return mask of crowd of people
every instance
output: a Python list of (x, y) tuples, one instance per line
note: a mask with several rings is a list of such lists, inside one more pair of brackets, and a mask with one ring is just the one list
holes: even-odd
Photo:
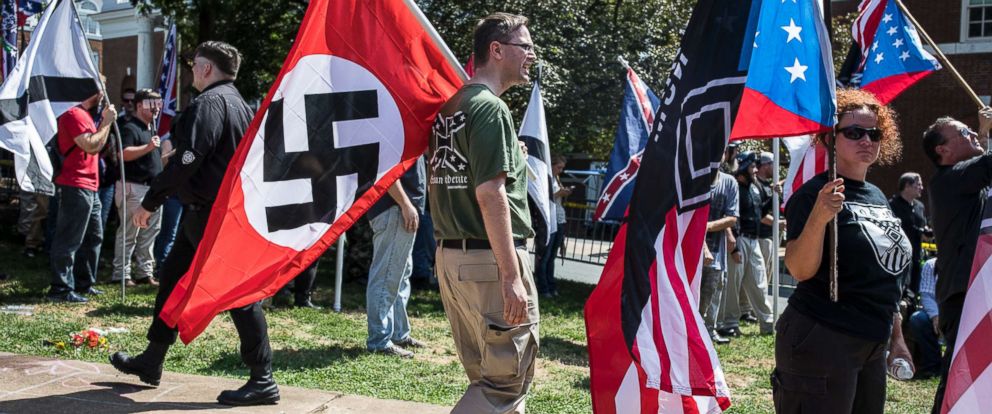
[[(561, 203), (573, 191), (558, 180), (567, 160), (562, 156), (553, 157), (552, 208), (557, 209), (558, 231), (544, 226), (533, 262), (525, 241), (535, 236), (528, 207), (526, 147), (519, 143), (509, 110), (499, 96), (509, 88), (529, 81), (527, 69), (536, 59), (524, 16), (497, 13), (481, 20), (476, 30), (476, 76), (442, 107), (438, 117), (467, 120), (468, 125), (450, 136), (432, 138), (431, 152), (420, 158), (366, 214), (372, 231), (373, 256), (367, 278), (366, 305), (368, 327), (367, 350), (408, 359), (426, 345), (413, 337), (406, 311), (413, 273), (435, 273), (459, 356), (472, 383), (455, 412), (521, 412), (534, 373), (538, 342), (538, 297), (558, 296), (553, 263), (563, 242), (565, 213)], [(99, 92), (61, 115), (50, 152), (56, 167), (54, 197), (24, 192), (18, 229), (25, 237), (24, 256), (33, 257), (48, 251), (52, 278), (46, 297), (52, 302), (78, 305), (103, 292), (97, 287), (101, 250), (111, 211), (118, 211), (112, 266), (103, 281), (118, 286), (153, 285), (158, 289), (145, 349), (138, 353), (116, 352), (109, 358), (113, 367), (150, 385), (160, 384), (165, 358), (178, 333), (158, 317), (168, 297), (191, 264), (227, 166), (254, 113), (234, 86), (242, 57), (235, 47), (223, 42), (207, 41), (197, 47), (192, 61), (193, 87), (199, 92), (174, 120), (166, 140), (159, 136), (157, 121), (163, 106), (162, 97), (151, 89), (126, 89), (121, 95), (124, 111), (119, 115)], [(281, 397), (272, 373), (272, 354), (262, 302), (229, 310), (239, 337), (242, 360), (249, 369), (249, 379), (240, 389), (223, 391), (217, 401), (230, 405), (271, 404)], [(294, 297), (296, 307), (319, 308), (311, 299), (318, 266), (316, 261), (282, 290)], [(426, 160), (441, 153), (440, 142), (462, 155), (472, 168), (454, 170)], [(427, 184), (427, 167), (433, 175), (467, 176), (474, 187)]]
[[(774, 242), (774, 194), (782, 191), (770, 152), (744, 151), (732, 142), (713, 181), (698, 307), (712, 343), (724, 344), (741, 335), (740, 323), (756, 323), (761, 335), (775, 335), (775, 370), (770, 374), (776, 412), (883, 413), (887, 373), (903, 380), (902, 363), (917, 377), (941, 376), (933, 410), (939, 411), (972, 264), (987, 188), (992, 182), (992, 157), (979, 145), (992, 128), (992, 109), (982, 109), (977, 133), (953, 118), (940, 118), (924, 132), (922, 149), (937, 167), (929, 188), (933, 220), (928, 220), (921, 200), (924, 188), (920, 174), (909, 172), (899, 178), (897, 193), (888, 198), (866, 178), (871, 166), (896, 162), (903, 149), (894, 111), (863, 90), (837, 90), (838, 123), (833, 130), (814, 139), (836, 151), (836, 180), (820, 173), (794, 192), (779, 223), (785, 231), (785, 268), (798, 282), (777, 325), (765, 292), (781, 247)], [(437, 120), (452, 128), (434, 131), (429, 150), (366, 212), (372, 229), (373, 255), (366, 292), (367, 350), (408, 359), (426, 345), (413, 336), (406, 309), (411, 293), (410, 276), (432, 262), (457, 353), (471, 384), (452, 412), (523, 412), (535, 369), (540, 322), (539, 299), (558, 296), (553, 263), (563, 243), (565, 214), (562, 203), (573, 191), (558, 180), (567, 160), (559, 155), (551, 159), (553, 208), (557, 209), (557, 232), (539, 226), (528, 206), (526, 154), (517, 137), (509, 109), (500, 96), (511, 87), (529, 82), (529, 69), (536, 59), (525, 17), (497, 12), (479, 21), (474, 34), (475, 76), (441, 107)], [(149, 89), (125, 90), (121, 115), (97, 93), (61, 116), (51, 152), (57, 168), (55, 197), (23, 193), (18, 230), (25, 235), (24, 255), (32, 257), (47, 249), (52, 279), (46, 297), (55, 303), (82, 303), (97, 294), (100, 250), (112, 205), (119, 217), (109, 282), (129, 286), (145, 284), (159, 287), (145, 349), (138, 354), (113, 353), (112, 366), (151, 385), (159, 385), (166, 355), (178, 334), (158, 316), (165, 302), (191, 264), (227, 166), (254, 113), (233, 85), (243, 56), (230, 44), (208, 40), (197, 47), (192, 63), (193, 87), (200, 92), (174, 121), (168, 141), (157, 135), (156, 121), (162, 108), (162, 96)], [(250, 379), (240, 389), (221, 392), (217, 401), (231, 405), (271, 404), (281, 397), (272, 373), (272, 352), (261, 302), (230, 310)], [(296, 307), (317, 308), (311, 297), (318, 266), (315, 262), (291, 283)], [(924, 263), (921, 242), (933, 240), (942, 248)], [(458, 155), (469, 168), (457, 168), (433, 158)], [(830, 253), (836, 243), (837, 285), (832, 285)], [(113, 125), (117, 124), (122, 152), (114, 150)], [(527, 251), (527, 239), (537, 239), (535, 260)], [(835, 244), (828, 229), (832, 220), (838, 225)]]

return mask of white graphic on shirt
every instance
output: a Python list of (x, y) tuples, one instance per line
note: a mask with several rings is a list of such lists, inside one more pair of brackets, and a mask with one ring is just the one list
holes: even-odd
[(453, 139), (455, 134), (465, 126), (467, 117), (461, 110), (449, 117), (445, 117), (438, 113), (432, 129), (432, 134), (434, 141), (434, 153), (430, 161), (431, 170), (430, 185), (442, 185), (449, 189), (466, 189), (468, 182), (468, 159), (455, 148)]
[(884, 270), (893, 275), (899, 275), (906, 269), (912, 260), (911, 245), (901, 228), (899, 219), (895, 217), (888, 206), (865, 204), (850, 202), (844, 202), (844, 208), (850, 212), (873, 248), (877, 262)]

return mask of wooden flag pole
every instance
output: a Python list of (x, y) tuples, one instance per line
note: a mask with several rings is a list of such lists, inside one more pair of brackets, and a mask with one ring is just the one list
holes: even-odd
[[(836, 217), (830, 221), (828, 229), (829, 251), (829, 262), (830, 298), (833, 303), (839, 301), (838, 288), (837, 249), (837, 238), (838, 230)], [(831, 182), (837, 179), (835, 142), (836, 138), (836, 134), (832, 132), (828, 135), (832, 138), (827, 146), (828, 152), (828, 177)], [(825, 1), (822, 3), (823, 9), (823, 15), (827, 32), (831, 43), (830, 46), (832, 52), (833, 33), (831, 1)]]
[(913, 16), (901, 0), (894, 0), (899, 8), (921, 35), (924, 40), (933, 48), (939, 60), (947, 67), (958, 82), (968, 93), (979, 108), (983, 108), (987, 106), (970, 86), (957, 70), (938, 46)]

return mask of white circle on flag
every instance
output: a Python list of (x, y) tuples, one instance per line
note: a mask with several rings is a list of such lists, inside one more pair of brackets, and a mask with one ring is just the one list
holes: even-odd
[[(284, 76), (271, 100), (283, 100), (283, 128), (286, 152), (302, 152), (308, 150), (308, 132), (304, 99), (306, 95), (376, 90), (379, 117), (356, 120), (334, 122), (334, 147), (338, 149), (372, 143), (379, 143), (378, 164), (375, 181), (379, 181), (387, 171), (401, 161), (405, 142), (403, 120), (394, 98), (378, 78), (363, 66), (341, 57), (329, 55), (309, 55), (300, 59), (291, 71)], [(332, 225), (324, 222), (310, 223), (293, 229), (269, 231), (266, 208), (313, 202), (311, 179), (298, 179), (283, 181), (263, 181), (264, 132), (268, 115), (268, 110), (264, 115), (250, 148), (240, 175), (244, 197), (244, 207), (250, 225), (267, 240), (278, 245), (302, 251), (314, 245)], [(359, 184), (357, 174), (336, 177), (336, 208), (333, 215), (335, 221), (353, 205)]]

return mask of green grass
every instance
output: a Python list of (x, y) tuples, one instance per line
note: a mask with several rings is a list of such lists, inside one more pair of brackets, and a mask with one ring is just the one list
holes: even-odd
[[(456, 356), (438, 293), (415, 290), (409, 306), (414, 335), (428, 344), (428, 350), (420, 350), (413, 361), (365, 353), (366, 324), (364, 310), (364, 286), (348, 282), (343, 289), (343, 312), (284, 309), (271, 310), (267, 314), (274, 357), (275, 378), (281, 384), (382, 398), (454, 405), (468, 383)], [(20, 255), (20, 239), (6, 234), (0, 237), (0, 271), (13, 275), (11, 280), (0, 282), (0, 303), (35, 305), (33, 316), (0, 314), (0, 351), (42, 356), (107, 362), (108, 351), (59, 351), (43, 341), (66, 338), (69, 333), (91, 327), (124, 327), (129, 332), (110, 335), (110, 352), (124, 350), (133, 352), (143, 350), (155, 292), (151, 287), (130, 288), (127, 299), (121, 302), (117, 287), (102, 285), (109, 292), (82, 306), (45, 304), (43, 297), (49, 278), (47, 256), (27, 260)], [(593, 286), (562, 281), (560, 298), (542, 301), (541, 352), (528, 407), (532, 413), (590, 413), (589, 378), (582, 307)], [(773, 411), (768, 376), (774, 364), (772, 336), (758, 336), (756, 327), (750, 326), (744, 329), (745, 336), (717, 349), (732, 390), (734, 407), (729, 412), (748, 413), (768, 413)], [(188, 346), (177, 345), (170, 351), (165, 367), (167, 371), (243, 379), (248, 373), (239, 360), (237, 336), (227, 314), (219, 316), (201, 336)], [(896, 413), (928, 413), (937, 380), (903, 382), (889, 381), (886, 411)], [(332, 296), (333, 263), (327, 262), (319, 272), (317, 302), (329, 308)], [(107, 265), (99, 277), (108, 279)]]

